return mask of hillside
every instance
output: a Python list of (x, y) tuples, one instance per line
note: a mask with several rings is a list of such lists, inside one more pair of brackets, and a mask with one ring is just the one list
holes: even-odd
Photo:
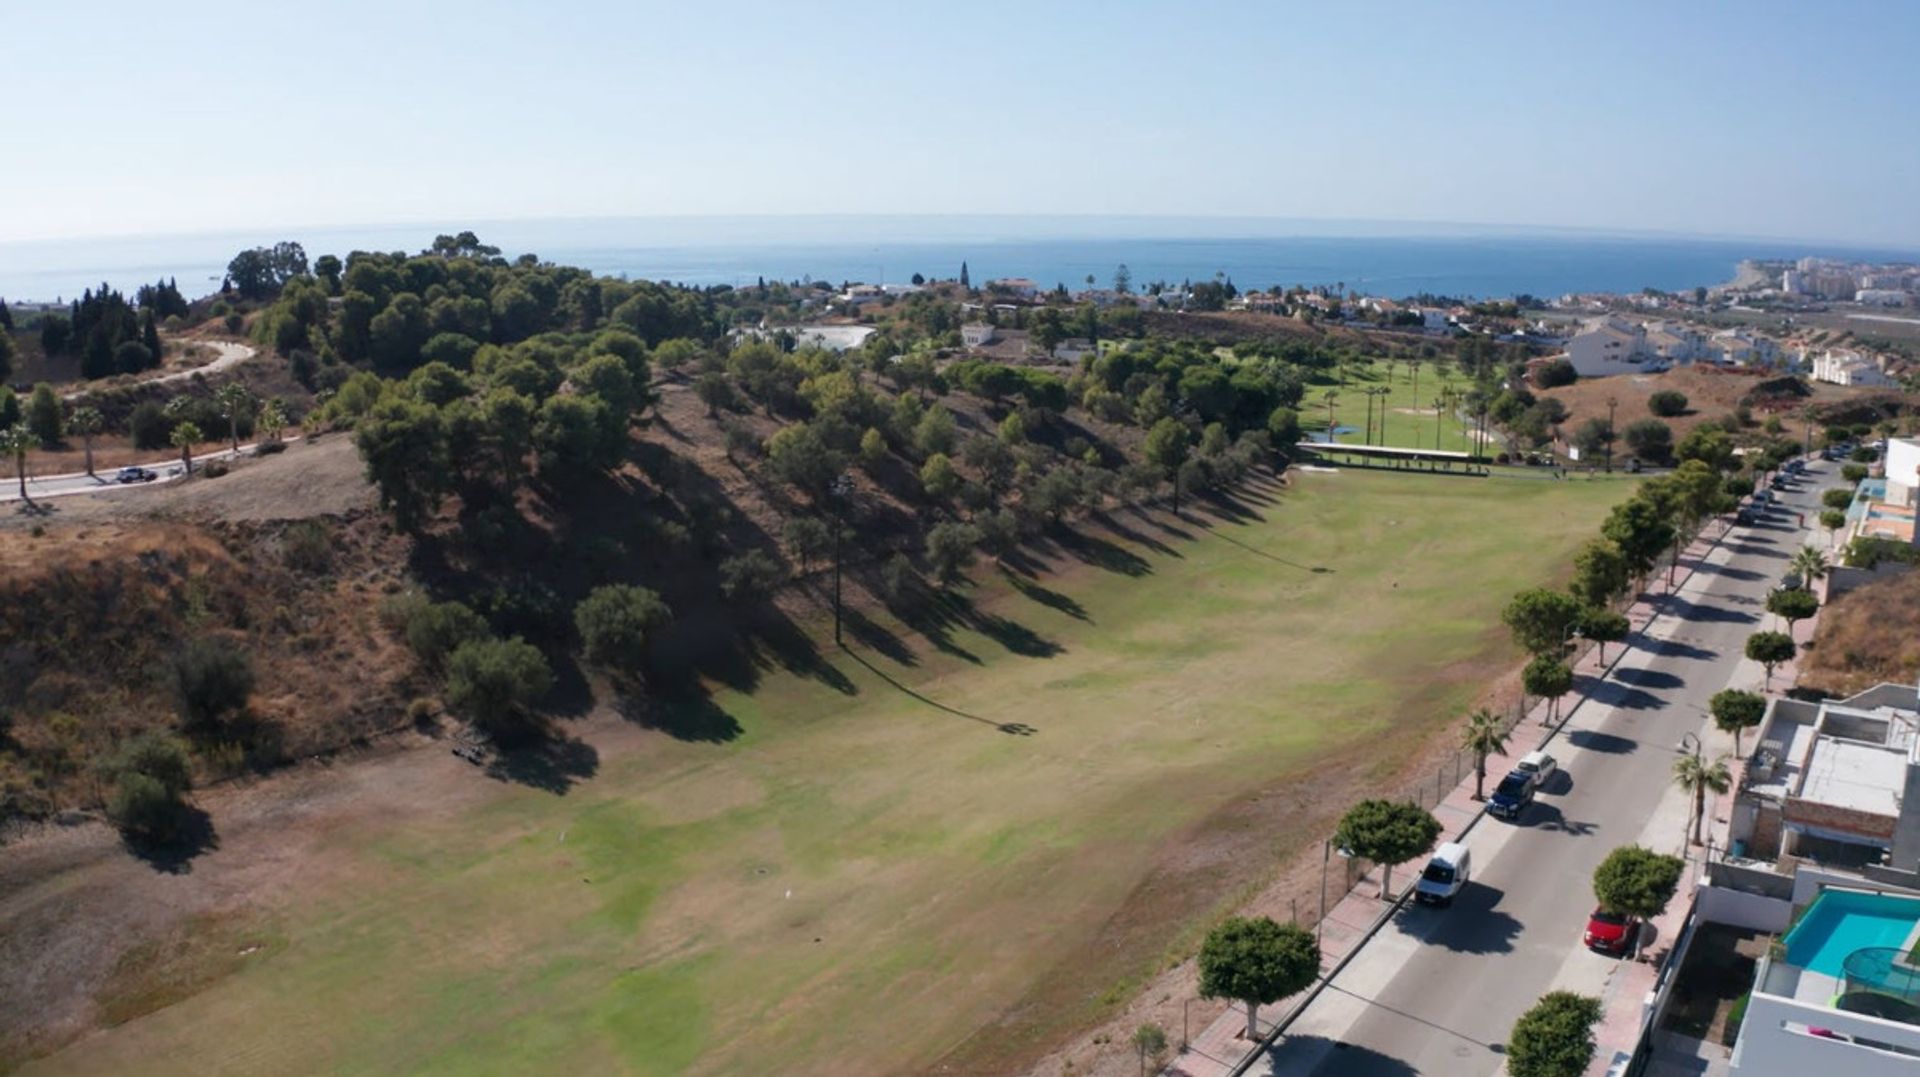
[(1890, 626), (1920, 625), (1920, 572), (1910, 571), (1892, 578), (1876, 581), (1841, 596), (1821, 611), (1817, 634), (1802, 661), (1801, 685), (1843, 697), (1883, 682), (1912, 684), (1920, 675), (1920, 634), (1907, 630), (1890, 630)]

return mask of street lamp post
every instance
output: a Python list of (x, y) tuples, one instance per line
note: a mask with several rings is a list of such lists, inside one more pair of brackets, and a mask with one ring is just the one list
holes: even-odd
[(834, 572), (833, 583), (834, 639), (836, 646), (843, 646), (842, 631), (842, 546), (844, 527), (844, 504), (852, 493), (853, 485), (850, 475), (844, 472), (833, 480), (830, 489), (834, 511)]

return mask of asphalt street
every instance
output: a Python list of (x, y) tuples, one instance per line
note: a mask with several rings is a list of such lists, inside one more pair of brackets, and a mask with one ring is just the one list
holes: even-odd
[[(1745, 639), (1756, 630), (1779, 627), (1763, 606), (1805, 533), (1794, 513), (1817, 517), (1820, 492), (1838, 483), (1839, 464), (1815, 461), (1792, 489), (1781, 494), (1782, 507), (1754, 526), (1735, 528), (1680, 591), (1659, 602), (1657, 619), (1629, 641), (1632, 649), (1603, 681), (1584, 678), (1576, 689), (1588, 693), (1549, 747), (1563, 768), (1517, 823), (1481, 818), (1468, 843), (1475, 856), (1474, 879), (1449, 909), (1408, 907), (1394, 918), (1308, 1007), (1252, 1073), (1341, 1075), (1495, 1075), (1503, 1062), (1501, 1047), (1515, 1019), (1549, 989), (1604, 983), (1614, 958), (1587, 952), (1580, 937), (1594, 903), (1589, 882), (1594, 868), (1614, 847), (1639, 841), (1671, 784), (1671, 764), (1684, 737), (1708, 721), (1707, 701), (1741, 672)], [(1663, 852), (1679, 851), (1684, 823), (1669, 836), (1649, 835), (1647, 842)], [(1516, 730), (1521, 745), (1546, 733), (1537, 724)]]

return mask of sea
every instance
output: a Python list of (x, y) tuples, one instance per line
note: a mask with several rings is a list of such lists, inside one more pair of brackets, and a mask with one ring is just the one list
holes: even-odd
[(1797, 240), (1690, 237), (1656, 234), (1527, 231), (1480, 226), (1237, 218), (1109, 217), (875, 217), (680, 217), (524, 220), (252, 229), (192, 234), (0, 242), (0, 297), (14, 302), (69, 300), (103, 283), (124, 291), (161, 278), (173, 278), (190, 297), (216, 291), (228, 260), (240, 249), (294, 239), (313, 257), (363, 250), (418, 252), (440, 234), (470, 230), (511, 257), (527, 254), (612, 275), (696, 285), (751, 285), (759, 280), (906, 283), (916, 274), (929, 279), (956, 279), (964, 266), (976, 286), (994, 278), (1025, 277), (1046, 288), (1110, 287), (1122, 265), (1136, 290), (1151, 284), (1229, 280), (1241, 289), (1318, 285), (1395, 298), (1424, 294), (1481, 298), (1688, 289), (1731, 281), (1741, 260), (1820, 256), (1877, 262), (1920, 260), (1916, 250), (1877, 250)]

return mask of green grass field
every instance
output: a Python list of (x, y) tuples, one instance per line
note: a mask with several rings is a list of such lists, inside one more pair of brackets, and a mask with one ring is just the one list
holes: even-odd
[[(1050, 657), (1017, 656), (991, 637), (956, 630), (949, 653), (925, 649), (910, 663), (834, 656), (855, 695), (785, 674), (769, 676), (754, 697), (718, 697), (745, 732), (723, 745), (650, 737), (562, 797), (513, 785), (489, 786), (476, 808), (429, 819), (374, 820), (331, 834), (328, 855), (345, 866), (215, 928), (211, 949), (244, 937), (273, 943), (183, 1001), (83, 1039), (28, 1071), (177, 1073), (900, 1072), (925, 1068), (1076, 955), (1104, 951), (1103, 929), (1172, 837), (1255, 790), (1313, 782), (1315, 761), (1366, 749), (1383, 776), (1468, 703), (1509, 656), (1496, 612), (1513, 590), (1551, 578), (1628, 484), (1470, 479), (1352, 472), (1303, 475), (1248, 522), (1184, 527), (1196, 537), (1135, 546), (1138, 576), (1085, 565), (1024, 593), (993, 578), (974, 592), (980, 606), (1060, 648)], [(1090, 972), (1084, 998), (1117, 997), (1192, 941), (1208, 907)], [(1095, 1014), (1089, 1001), (1049, 1017), (1054, 1031)], [(1314, 835), (1272, 833), (1271, 856)]]
[[(1398, 447), (1468, 451), (1468, 429), (1454, 418), (1436, 415), (1437, 394), (1446, 386), (1463, 393), (1472, 383), (1449, 364), (1423, 362), (1416, 381), (1407, 362), (1391, 364), (1376, 360), (1350, 374), (1343, 385), (1335, 372), (1323, 372), (1327, 380), (1310, 383), (1300, 405), (1302, 427), (1312, 431), (1326, 431), (1328, 423), (1327, 392), (1336, 394), (1332, 409), (1335, 426), (1352, 427), (1354, 432), (1335, 435), (1338, 442), (1359, 444), (1366, 440), (1369, 408), (1372, 410), (1372, 444)], [(1389, 389), (1386, 395), (1368, 398), (1367, 389)]]

